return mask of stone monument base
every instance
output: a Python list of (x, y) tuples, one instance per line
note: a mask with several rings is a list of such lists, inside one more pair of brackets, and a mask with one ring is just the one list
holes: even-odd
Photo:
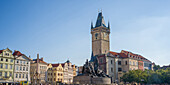
[(73, 83), (76, 84), (93, 84), (96, 85), (94, 84), (100, 85), (98, 84), (104, 85), (111, 84), (111, 79), (107, 77), (93, 77), (82, 75), (80, 76), (75, 76), (73, 79)]

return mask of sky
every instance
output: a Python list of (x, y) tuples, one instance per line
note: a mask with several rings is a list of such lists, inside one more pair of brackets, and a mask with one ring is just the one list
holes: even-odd
[(96, 23), (97, 16), (99, 12), (98, 11), (102, 9), (103, 14), (106, 25), (110, 22), (110, 27), (111, 31), (110, 36), (110, 50), (115, 52), (119, 52), (122, 50), (126, 50), (143, 56), (155, 63), (161, 65), (170, 65), (170, 54), (169, 56), (170, 48), (170, 4), (169, 6), (170, 1), (168, 0), (160, 1), (162, 0), (0, 0), (0, 49), (6, 49), (7, 47), (13, 51), (18, 50), (24, 54), (32, 58), (36, 58), (37, 52), (48, 63), (62, 63), (69, 59), (72, 63), (79, 66), (85, 63), (86, 59), (90, 59), (92, 48), (90, 29), (91, 29), (91, 22)]

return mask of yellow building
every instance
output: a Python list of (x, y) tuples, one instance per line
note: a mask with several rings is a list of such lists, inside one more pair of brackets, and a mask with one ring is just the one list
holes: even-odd
[(49, 84), (53, 84), (52, 83), (54, 84), (59, 83), (63, 83), (63, 68), (61, 64), (48, 64), (47, 76), (47, 80)]
[(75, 65), (72, 65), (73, 71), (73, 77), (77, 75), (76, 69), (77, 70)]
[(12, 51), (8, 48), (6, 49), (0, 50), (0, 84), (3, 83), (9, 84), (13, 82), (13, 76), (14, 62), (14, 56), (12, 55)]

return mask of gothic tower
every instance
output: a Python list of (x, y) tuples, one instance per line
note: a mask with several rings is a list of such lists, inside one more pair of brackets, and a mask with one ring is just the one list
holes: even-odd
[(95, 27), (94, 28), (92, 23), (91, 22), (91, 27), (92, 41), (92, 51), (94, 56), (96, 55), (107, 54), (110, 50), (110, 41), (109, 37), (110, 33), (110, 29), (109, 22), (108, 23), (108, 27), (106, 27), (106, 25), (104, 21), (104, 19), (102, 15), (102, 12), (99, 12), (96, 23)]

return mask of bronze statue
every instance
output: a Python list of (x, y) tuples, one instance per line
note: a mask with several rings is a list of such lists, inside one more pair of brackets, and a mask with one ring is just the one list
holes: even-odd
[(89, 62), (87, 58), (86, 62), (83, 67), (82, 74), (83, 75), (87, 75), (93, 77), (109, 77), (109, 76), (105, 74), (105, 72), (99, 69), (99, 64), (97, 56), (92, 56), (90, 61)]

